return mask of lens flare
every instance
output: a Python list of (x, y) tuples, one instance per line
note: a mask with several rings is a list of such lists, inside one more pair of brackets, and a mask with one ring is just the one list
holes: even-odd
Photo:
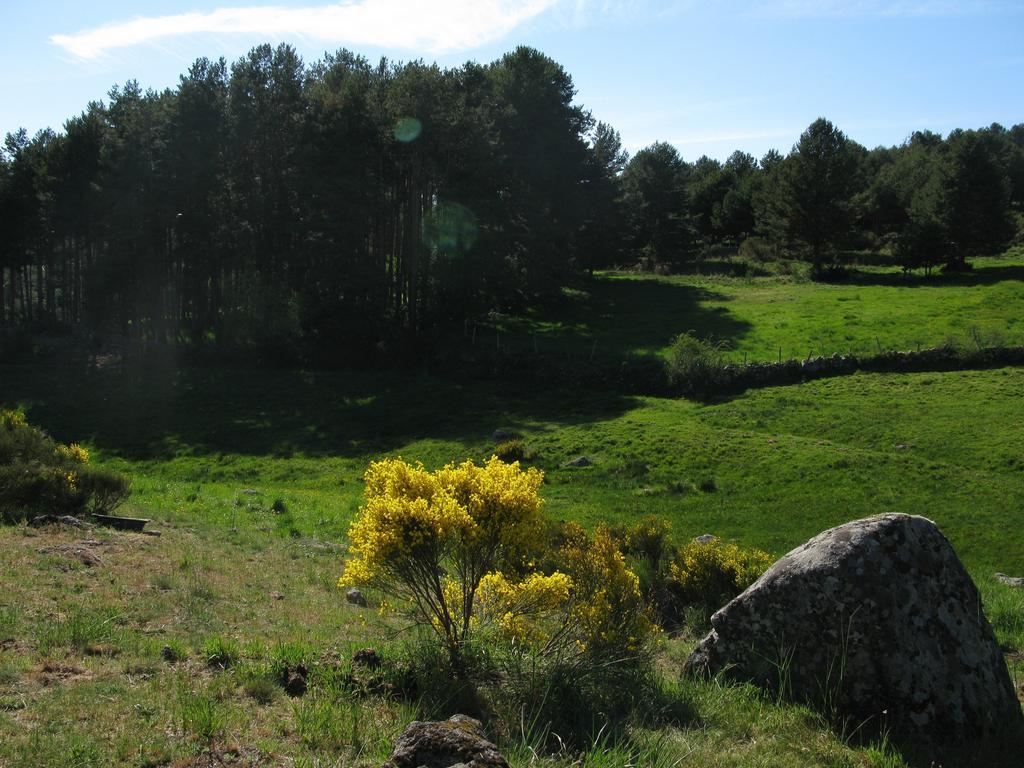
[(477, 235), (477, 225), (475, 217), (471, 210), (461, 204), (452, 202), (441, 202), (428, 216), (424, 222), (424, 241), (427, 246), (440, 252), (451, 253), (467, 252), (474, 245)]
[(396, 140), (405, 143), (411, 142), (418, 138), (422, 130), (422, 124), (417, 118), (411, 117), (403, 117), (397, 121), (393, 132)]

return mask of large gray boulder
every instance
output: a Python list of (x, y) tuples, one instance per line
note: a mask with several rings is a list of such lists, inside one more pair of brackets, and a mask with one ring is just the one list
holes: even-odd
[(496, 746), (485, 738), (479, 721), (464, 715), (455, 715), (446, 721), (430, 722), (415, 721), (409, 724), (397, 740), (389, 760), (381, 768), (509, 768), (509, 764), (499, 752)]
[(982, 611), (979, 593), (945, 537), (933, 522), (918, 516), (887, 514), (846, 524), (823, 532), (776, 562), (759, 580), (711, 617), (712, 630), (687, 660), (685, 671), (700, 675), (723, 673), (727, 677), (759, 684), (870, 729), (887, 729), (894, 735), (944, 740), (969, 738), (1020, 725), (1021, 710), (994, 634)]

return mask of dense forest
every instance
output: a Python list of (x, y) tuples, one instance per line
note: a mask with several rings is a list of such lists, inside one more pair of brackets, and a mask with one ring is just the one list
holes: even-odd
[(852, 252), (877, 252), (908, 269), (968, 269), (968, 257), (1003, 249), (1020, 231), (1024, 202), (1024, 125), (912, 135), (900, 146), (867, 150), (823, 118), (810, 125), (786, 157), (773, 150), (760, 160), (737, 150), (724, 163), (705, 157), (687, 163), (670, 144), (657, 143), (628, 158), (617, 132), (576, 103), (572, 78), (558, 64), (534, 49), (519, 48), (495, 62), (444, 69), (421, 62), (374, 64), (344, 49), (307, 66), (289, 46), (262, 45), (235, 63), (198, 59), (174, 90), (144, 91), (131, 80), (65, 123), (63, 132), (8, 133), (0, 160), (0, 321), (9, 328), (62, 328), (198, 347), (295, 350), (354, 361), (416, 349), (431, 329), (460, 323), (493, 309), (518, 310), (545, 302), (581, 272), (615, 266), (675, 270), (724, 248), (752, 260), (804, 258), (818, 277), (836, 276)]

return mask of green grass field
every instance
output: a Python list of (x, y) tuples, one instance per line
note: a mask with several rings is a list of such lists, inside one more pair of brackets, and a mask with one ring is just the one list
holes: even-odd
[[(993, 571), (1024, 575), (1024, 368), (902, 375), (863, 374), (757, 391), (709, 404), (591, 392), (523, 390), (512, 383), (465, 383), (402, 373), (327, 373), (179, 368), (171, 362), (123, 369), (52, 362), (0, 366), (0, 405), (20, 405), (58, 440), (84, 442), (96, 462), (132, 475), (135, 490), (127, 511), (152, 518), (160, 538), (102, 531), (0, 528), (0, 767), (275, 765), (379, 765), (402, 726), (414, 717), (447, 715), (444, 703), (354, 695), (337, 681), (349, 671), (352, 651), (367, 644), (400, 655), (407, 639), (390, 618), (346, 604), (336, 587), (348, 524), (362, 502), (361, 475), (369, 460), (395, 454), (431, 466), (490, 455), (495, 428), (519, 432), (545, 475), (545, 513), (556, 519), (627, 522), (650, 512), (670, 520), (679, 541), (708, 531), (780, 555), (831, 525), (891, 510), (923, 515), (937, 521), (977, 580), (1018, 685), (1024, 680), (1024, 595), (994, 582)], [(619, 351), (657, 351), (679, 329), (713, 333), (753, 357), (774, 357), (780, 336), (795, 347), (812, 339), (907, 348), (978, 330), (1019, 342), (1024, 258), (981, 262), (975, 276), (950, 284), (903, 286), (881, 272), (876, 283), (829, 286), (769, 278), (598, 278), (589, 296), (575, 295), (564, 319), (508, 319), (507, 335), (538, 333), (542, 344), (590, 342)], [(598, 743), (582, 765), (873, 766), (922, 765), (884, 745), (849, 742), (807, 709), (779, 704), (751, 689), (676, 681), (678, 669), (695, 639), (698, 628), (666, 640), (658, 662), (671, 689), (693, 713), (687, 721), (633, 732), (627, 744)], [(300, 658), (313, 666), (310, 694), (293, 700), (268, 681), (269, 671)], [(507, 736), (502, 743), (514, 765), (580, 765), (566, 754), (533, 762), (525, 741)], [(954, 756), (948, 764), (1014, 765), (1010, 756)], [(593, 460), (586, 469), (563, 466), (579, 454)], [(232, 659), (225, 670), (207, 664), (212, 653)]]
[(839, 353), (871, 354), (883, 350), (937, 346), (949, 341), (1024, 344), (1024, 251), (1018, 248), (1001, 256), (974, 259), (974, 273), (961, 276), (905, 276), (891, 269), (864, 267), (840, 283), (815, 283), (788, 276), (771, 275), (747, 277), (686, 275), (669, 277), (604, 273), (567, 295), (558, 311), (501, 317), (478, 329), (476, 344), (524, 350), (610, 356), (660, 354), (677, 334), (688, 330), (724, 343), (731, 361), (785, 359)]

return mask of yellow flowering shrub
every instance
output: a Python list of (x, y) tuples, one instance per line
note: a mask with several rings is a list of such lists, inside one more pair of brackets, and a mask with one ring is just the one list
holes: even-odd
[(537, 469), (522, 470), (518, 463), (507, 464), (494, 457), (481, 467), (469, 461), (430, 472), (396, 458), (373, 462), (365, 474), (366, 503), (349, 529), (350, 549), (338, 586), (372, 584), (410, 602), (418, 619), (438, 631), (455, 660), (471, 629), (476, 593), (481, 580), (502, 562), (522, 561), (528, 551), (536, 546), (543, 530), (538, 489), (544, 477)]
[(23, 413), (15, 410), (0, 410), (0, 522), (15, 522), (46, 513), (61, 514), (105, 513), (111, 511), (128, 496), (130, 485), (128, 479), (110, 470), (90, 466), (88, 452), (78, 444), (65, 445), (55, 441), (44, 432), (28, 423)]
[(482, 621), (492, 623), (508, 638), (518, 644), (542, 650), (559, 637), (566, 624), (568, 606), (573, 586), (572, 581), (565, 573), (557, 572), (550, 575), (532, 573), (520, 581), (511, 581), (502, 572), (495, 572), (486, 575), (480, 582), (478, 596)]
[(0, 428), (6, 431), (12, 431), (27, 427), (27, 422), (25, 416), (21, 411), (9, 410), (2, 410), (0, 413)]
[(671, 545), (670, 538), (671, 522), (652, 515), (647, 515), (642, 518), (624, 532), (624, 550), (628, 553), (644, 559), (653, 567), (657, 567), (670, 549)]
[(640, 591), (638, 577), (627, 566), (624, 557), (608, 527), (601, 525), (596, 530), (592, 540), (570, 540), (562, 549), (561, 556), (574, 585), (574, 597), (569, 619), (574, 628), (574, 640), (581, 651), (597, 655), (631, 653), (636, 652), (657, 632), (657, 628), (649, 618)]
[(715, 602), (724, 596), (732, 597), (746, 589), (772, 564), (773, 559), (767, 552), (754, 548), (743, 548), (734, 543), (727, 543), (716, 538), (704, 543), (694, 541), (680, 547), (669, 569), (670, 579), (685, 601), (697, 603)]
[(57, 444), (55, 451), (58, 459), (64, 462), (86, 465), (89, 461), (89, 456), (88, 451), (77, 443), (72, 443), (68, 445)]

